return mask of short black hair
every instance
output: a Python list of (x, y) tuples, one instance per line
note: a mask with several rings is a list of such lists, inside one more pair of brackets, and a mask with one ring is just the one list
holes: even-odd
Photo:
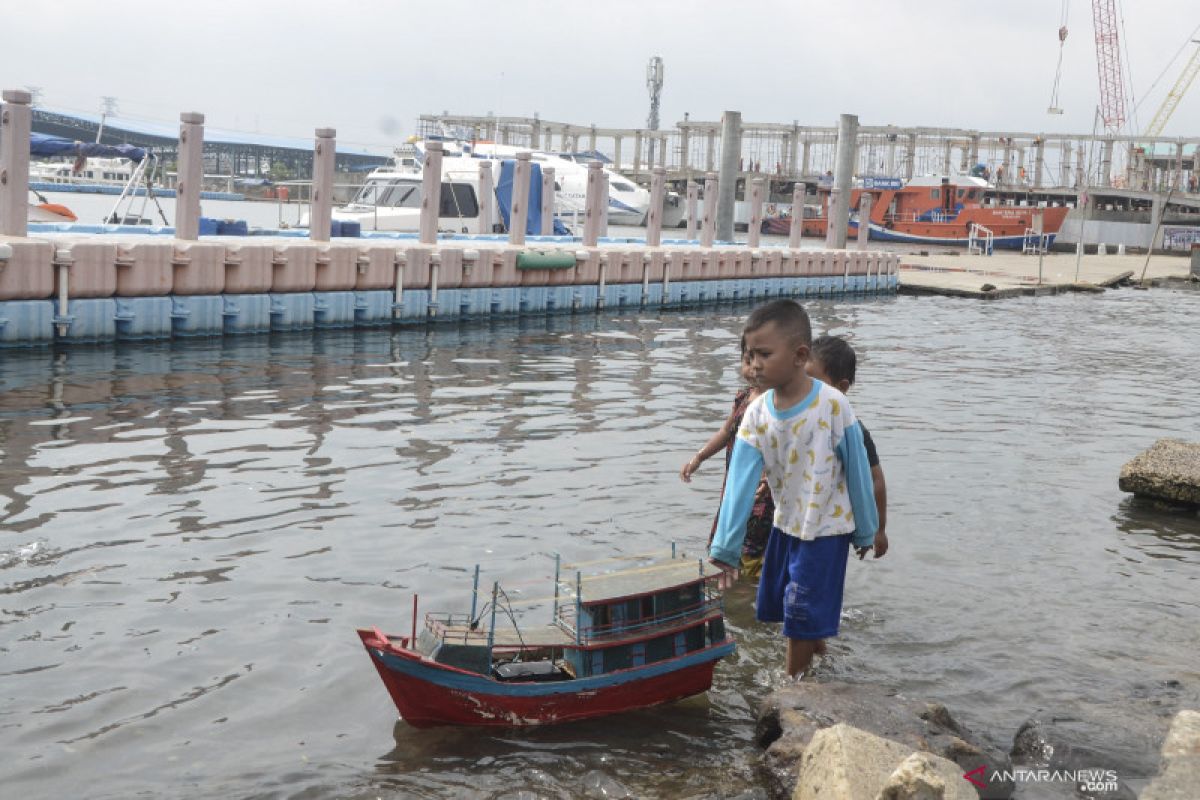
[(852, 346), (843, 338), (830, 335), (822, 335), (812, 342), (810, 358), (821, 363), (827, 376), (835, 383), (846, 379), (850, 385), (854, 385), (856, 373), (856, 354)]
[(744, 333), (753, 332), (771, 323), (775, 324), (782, 332), (806, 345), (812, 342), (811, 324), (807, 314), (799, 303), (789, 299), (780, 299), (769, 302), (754, 309), (749, 316), (744, 329)]

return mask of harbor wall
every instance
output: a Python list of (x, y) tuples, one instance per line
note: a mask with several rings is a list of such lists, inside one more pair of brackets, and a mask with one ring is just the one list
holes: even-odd
[(893, 294), (897, 289), (898, 255), (876, 251), (797, 250), (781, 248), (610, 245), (583, 248), (571, 242), (522, 247), (501, 241), (460, 239), (424, 244), (410, 240), (346, 240), (327, 243), (288, 237), (206, 237), (201, 240), (150, 237), (50, 234), (34, 237), (0, 237), (0, 346), (87, 343), (338, 327), (421, 325), (443, 321), (614, 309), (673, 308), (723, 302), (756, 302), (779, 297), (799, 298)]

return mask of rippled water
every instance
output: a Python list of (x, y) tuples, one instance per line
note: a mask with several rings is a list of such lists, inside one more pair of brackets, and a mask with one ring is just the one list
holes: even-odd
[[(465, 610), (473, 563), (521, 599), (546, 597), (553, 553), (581, 561), (704, 541), (718, 500), (720, 465), (711, 461), (689, 487), (677, 480), (678, 466), (719, 426), (735, 388), (736, 338), (745, 307), (634, 316), (589, 315), (412, 330), (307, 334), (69, 351), (0, 351), (0, 785), (10, 797), (427, 797), (733, 796), (754, 781), (753, 721), (758, 701), (778, 682), (783, 648), (775, 631), (754, 621), (749, 588), (739, 585), (726, 603), (740, 652), (720, 665), (709, 696), (610, 719), (533, 731), (413, 730), (401, 722), (353, 631), (359, 625), (407, 631), (414, 591), (425, 609)], [(1006, 749), (1018, 724), (1037, 710), (1095, 722), (1101, 743), (1153, 765), (1169, 712), (1200, 694), (1200, 521), (1133, 502), (1116, 488), (1120, 465), (1162, 435), (1200, 441), (1197, 418), (1200, 295), (1157, 290), (981, 303), (928, 297), (810, 304), (817, 329), (849, 334), (863, 357), (854, 402), (878, 443), (889, 482), (892, 554), (849, 568), (845, 622), (827, 671), (944, 701), (958, 716)]]

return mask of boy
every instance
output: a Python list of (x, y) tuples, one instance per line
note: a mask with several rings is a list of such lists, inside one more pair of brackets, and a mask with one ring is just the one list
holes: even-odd
[(805, 370), (811, 347), (811, 326), (802, 306), (790, 300), (778, 300), (755, 309), (748, 318), (744, 334), (751, 375), (762, 394), (746, 410), (734, 446), (716, 532), (710, 548), (711, 561), (731, 573), (739, 562), (745, 529), (761, 474), (765, 471), (776, 508), (757, 594), (757, 619), (782, 623), (788, 640), (786, 669), (794, 677), (808, 668), (819, 641), (838, 634), (845, 570), (851, 541), (861, 548), (873, 543), (878, 521), (862, 432), (845, 397), (837, 390), (809, 376)]
[[(806, 370), (810, 376), (847, 394), (856, 379), (856, 353), (850, 344), (839, 336), (823, 335), (813, 341)], [(889, 547), (886, 532), (886, 485), (883, 472), (873, 440), (868, 430), (860, 423), (872, 478), (874, 496), (877, 508), (879, 523), (873, 546), (876, 560), (885, 555)], [(860, 560), (865, 557), (868, 548), (856, 548)]]

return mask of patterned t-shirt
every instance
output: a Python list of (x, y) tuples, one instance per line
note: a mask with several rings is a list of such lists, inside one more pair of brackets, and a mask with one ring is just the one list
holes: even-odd
[(844, 395), (836, 389), (814, 379), (812, 391), (797, 405), (781, 411), (773, 407), (774, 391), (769, 391), (754, 401), (746, 411), (739, 428), (716, 533), (710, 551), (715, 559), (736, 565), (758, 477), (764, 469), (775, 503), (774, 526), (784, 533), (807, 540), (853, 532), (855, 545), (871, 544), (878, 524), (871, 477), (861, 427)]

